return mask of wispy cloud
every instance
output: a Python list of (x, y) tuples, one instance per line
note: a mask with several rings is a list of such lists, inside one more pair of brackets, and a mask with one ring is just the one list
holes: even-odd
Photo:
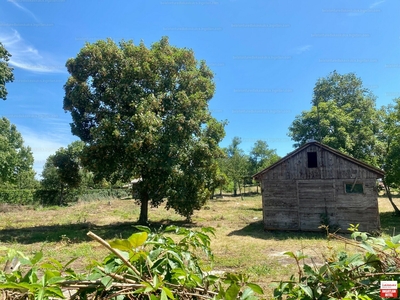
[(23, 39), (17, 30), (13, 29), (6, 32), (4, 31), (0, 31), (0, 39), (5, 47), (11, 54), (12, 56), (9, 62), (12, 66), (26, 70), (34, 72), (47, 73), (61, 73), (66, 71), (63, 64), (55, 62), (52, 58), (50, 54), (44, 55), (37, 49), (32, 45), (31, 45)]
[(293, 49), (292, 52), (296, 54), (301, 54), (308, 51), (312, 48), (312, 45), (301, 45), (303, 46), (299, 46)]
[(383, 3), (387, 1), (385, 0), (378, 0), (380, 1), (376, 1), (369, 5), (367, 9), (348, 9), (348, 16), (358, 16), (363, 15), (366, 13), (376, 13), (382, 11), (379, 9), (375, 7), (377, 7), (381, 5)]
[(375, 7), (380, 5), (380, 4), (385, 2), (387, 0), (380, 0), (382, 1), (377, 1), (371, 4), (369, 7), (371, 9)]
[(36, 22), (40, 23), (40, 21), (36, 16), (35, 14), (25, 7), (18, 3), (14, 0), (8, 0), (8, 2), (12, 3), (14, 6), (23, 11), (27, 14), (31, 16)]

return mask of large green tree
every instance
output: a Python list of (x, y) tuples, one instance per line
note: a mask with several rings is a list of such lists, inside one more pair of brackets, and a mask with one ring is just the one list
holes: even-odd
[(6, 100), (7, 95), (7, 91), (5, 85), (8, 82), (12, 82), (14, 79), (13, 72), (13, 68), (10, 67), (8, 62), (11, 56), (11, 55), (5, 48), (1, 42), (0, 43), (0, 99)]
[(379, 158), (379, 165), (385, 172), (385, 176), (383, 182), (386, 193), (397, 215), (400, 215), (400, 211), (393, 201), (391, 193), (391, 188), (400, 188), (400, 98), (394, 99), (394, 104), (390, 104), (382, 107), (379, 111), (380, 121), (381, 119), (381, 125), (378, 137), (381, 143)]
[(11, 124), (7, 118), (4, 117), (0, 119), (0, 183), (5, 184), (21, 185), (21, 181), (34, 181), (34, 177), (33, 164), (34, 160), (32, 152), (29, 146), (28, 147), (24, 146), (24, 140), (14, 124)]
[(134, 178), (139, 179), (138, 192), (141, 208), (139, 220), (142, 224), (147, 222), (149, 205), (158, 206), (166, 199), (166, 206), (189, 218), (195, 209), (199, 209), (211, 195), (208, 186), (217, 169), (215, 159), (221, 154), (218, 144), (224, 135), (223, 124), (216, 121), (210, 114), (208, 103), (213, 96), (215, 88), (213, 74), (204, 61), (197, 61), (192, 50), (170, 46), (168, 38), (164, 37), (149, 48), (142, 43), (135, 45), (130, 41), (123, 41), (118, 44), (109, 39), (84, 46), (75, 58), (69, 59), (66, 64), (70, 77), (65, 85), (64, 110), (71, 112), (73, 121), (71, 125), (72, 133), (78, 136), (85, 144), (82, 157), (83, 164), (94, 173), (97, 179), (102, 178), (114, 181), (118, 179), (126, 181)]
[(314, 89), (311, 109), (303, 112), (297, 116), (289, 128), (289, 135), (295, 142), (295, 147), (302, 145), (309, 139), (315, 139), (327, 145), (337, 149), (354, 157), (360, 159), (377, 166), (377, 148), (379, 148), (379, 142), (377, 138), (380, 124), (377, 111), (375, 107), (375, 97), (368, 89), (363, 86), (362, 80), (352, 73), (342, 75), (334, 71), (326, 77), (318, 79)]

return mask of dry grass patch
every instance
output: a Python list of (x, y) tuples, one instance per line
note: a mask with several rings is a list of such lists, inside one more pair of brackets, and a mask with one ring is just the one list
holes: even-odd
[[(215, 255), (214, 270), (243, 272), (249, 274), (252, 280), (260, 284), (270, 296), (272, 291), (271, 282), (288, 279), (289, 275), (297, 272), (294, 261), (283, 254), (284, 252), (301, 250), (309, 256), (307, 263), (322, 264), (324, 256), (329, 256), (333, 250), (345, 249), (345, 245), (337, 241), (327, 241), (325, 233), (273, 232), (264, 232), (262, 221), (262, 204), (260, 195), (251, 195), (242, 199), (227, 196), (209, 201), (205, 207), (193, 215), (192, 223), (186, 223), (184, 218), (162, 207), (149, 209), (149, 217), (154, 227), (171, 224), (196, 228), (205, 227), (214, 227), (217, 235), (212, 238), (211, 247)], [(105, 250), (87, 237), (86, 233), (90, 230), (105, 239), (126, 238), (134, 231), (133, 227), (139, 215), (139, 207), (134, 201), (114, 199), (79, 203), (66, 207), (17, 207), (4, 205), (0, 206), (0, 241), (1, 245), (17, 249), (29, 254), (42, 249), (45, 255), (67, 263), (72, 257), (80, 257), (74, 263), (73, 267), (84, 272), (86, 266), (97, 260), (101, 260), (106, 254)], [(386, 198), (379, 198), (379, 205), (381, 210), (383, 231), (387, 234), (400, 233), (400, 226), (397, 228), (398, 219), (392, 216), (393, 209)], [(395, 198), (396, 204), (400, 206), (400, 198)], [(205, 268), (212, 268), (205, 262)], [(0, 269), (4, 262), (0, 259)]]

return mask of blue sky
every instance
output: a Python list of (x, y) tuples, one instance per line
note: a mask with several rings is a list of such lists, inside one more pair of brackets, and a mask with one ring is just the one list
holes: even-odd
[(354, 72), (377, 97), (377, 106), (389, 104), (395, 98), (400, 96), (400, 1), (394, 0), (333, 1), (321, 0), (296, 1), (278, 0), (179, 1), (121, 0), (116, 1), (94, 0), (77, 1), (71, 0), (0, 0), (0, 40), (12, 55), (11, 64), (14, 68), (15, 81), (6, 85), (9, 93), (7, 100), (0, 102), (0, 115), (8, 118), (22, 134), (26, 144), (32, 148), (35, 159), (34, 169), (39, 175), (47, 157), (61, 147), (66, 146), (77, 138), (70, 133), (70, 115), (62, 110), (64, 93), (63, 86), (68, 77), (65, 65), (67, 58), (75, 57), (86, 41), (92, 43), (100, 39), (133, 40), (136, 45), (142, 40), (148, 46), (168, 35), (171, 45), (193, 49), (197, 59), (204, 59), (215, 73), (216, 93), (210, 103), (212, 114), (219, 120), (228, 120), (225, 139), (220, 146), (227, 146), (235, 135), (242, 138), (241, 148), (249, 152), (256, 140), (264, 140), (282, 156), (293, 150), (293, 143), (287, 135), (290, 124), (301, 111), (309, 110), (314, 86), (318, 78), (326, 76), (335, 69), (340, 73)]

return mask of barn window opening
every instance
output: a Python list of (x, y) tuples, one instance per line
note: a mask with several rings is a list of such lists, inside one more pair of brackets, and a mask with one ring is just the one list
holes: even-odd
[(363, 184), (354, 184), (348, 183), (350, 184), (346, 184), (345, 191), (346, 189), (346, 193), (356, 193), (360, 194), (363, 193)]
[(308, 157), (308, 168), (316, 168), (318, 167), (317, 156), (317, 152), (309, 152), (307, 153)]

